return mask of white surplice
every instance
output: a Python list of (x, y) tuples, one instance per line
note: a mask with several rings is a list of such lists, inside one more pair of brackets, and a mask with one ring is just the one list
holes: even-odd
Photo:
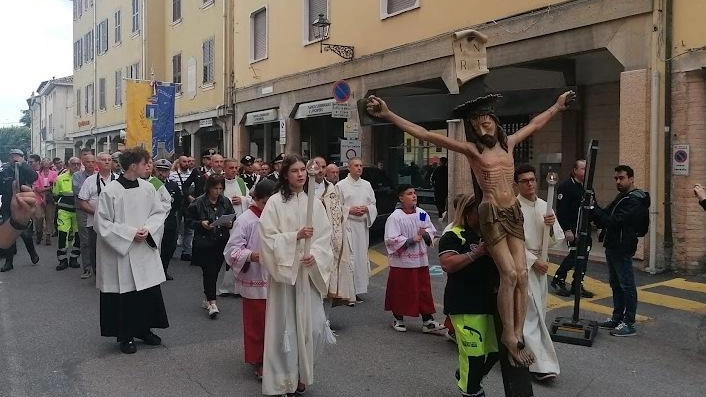
[[(388, 218), (386, 222), (384, 240), (388, 255), (390, 267), (404, 268), (408, 269), (411, 268), (428, 267), (427, 245), (423, 241), (407, 246), (406, 241), (418, 234), (419, 228), (424, 228), (431, 238), (435, 235), (436, 230), (428, 214), (419, 207), (415, 207), (415, 212), (410, 214), (406, 213), (400, 208), (396, 209)], [(424, 221), (420, 220), (423, 216)]]
[(323, 307), (323, 299), (326, 295), (333, 259), (331, 245), (331, 227), (322, 204), (319, 200), (314, 200), (313, 215), (313, 234), (310, 251), (317, 262), (309, 268), (301, 264), (306, 240), (297, 240), (297, 232), (306, 225), (307, 209), (307, 193), (294, 194), (286, 203), (278, 192), (269, 199), (262, 213), (259, 224), (261, 251), (260, 261), (270, 275), (267, 301), (262, 390), (264, 395), (278, 395), (294, 392), (299, 381), (309, 386), (314, 380), (314, 356), (330, 334)]
[[(542, 243), (544, 235), (544, 216), (547, 210), (547, 202), (539, 198), (533, 202), (519, 195), (517, 197), (520, 203), (524, 218), (524, 228), (528, 276), (528, 292), (529, 296), (528, 305), (523, 331), (525, 344), (533, 353), (535, 357), (535, 363), (530, 366), (530, 371), (538, 373), (552, 373), (559, 374), (560, 370), (557, 355), (545, 321), (548, 298), (548, 288), (547, 275), (535, 270), (532, 266), (537, 259), (541, 257)], [(565, 239), (564, 234), (558, 222), (553, 225), (553, 235), (550, 234), (549, 246), (560, 244)]]
[[(103, 293), (123, 293), (143, 290), (162, 283), (166, 280), (160, 257), (159, 248), (164, 229), (164, 222), (172, 204), (164, 201), (153, 185), (138, 177), (139, 186), (127, 190), (116, 180), (109, 183), (101, 192), (94, 220), (97, 237), (96, 287)], [(139, 242), (134, 241), (135, 232), (141, 227), (146, 227), (156, 246), (152, 248), (147, 241)]]
[[(250, 299), (266, 299), (267, 295), (268, 275), (266, 270), (260, 263), (250, 261), (250, 255), (254, 252), (260, 252), (260, 239), (258, 227), (259, 217), (249, 208), (236, 221), (230, 233), (230, 238), (224, 249), (224, 256), (231, 269), (226, 275), (232, 277), (236, 288), (243, 297)], [(247, 263), (248, 268), (244, 269)]]
[[(367, 293), (370, 273), (370, 264), (368, 255), (369, 243), (369, 230), (377, 216), (376, 198), (373, 190), (369, 182), (361, 178), (354, 180), (349, 174), (346, 178), (338, 182), (336, 186), (340, 188), (343, 197), (344, 213), (348, 215), (345, 226), (348, 237), (348, 244), (350, 251), (351, 260), (353, 264), (355, 289), (356, 294)], [(349, 214), (350, 208), (356, 206), (365, 206), (369, 209), (366, 214), (359, 216)]]
[[(234, 212), (238, 217), (245, 212), (252, 203), (252, 199), (248, 192), (247, 187), (242, 179), (237, 177), (233, 179), (225, 179), (225, 186), (223, 194), (226, 198), (230, 199), (234, 196), (240, 197), (241, 201), (240, 205), (233, 204)], [(226, 294), (241, 294), (240, 289), (236, 286), (234, 277), (232, 272), (223, 266), (219, 273), (219, 279), (217, 292), (219, 295)], [(238, 182), (239, 178), (242, 183), (242, 185)]]

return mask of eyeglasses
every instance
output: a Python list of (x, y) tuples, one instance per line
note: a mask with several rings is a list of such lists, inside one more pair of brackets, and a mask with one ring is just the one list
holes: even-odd
[(536, 178), (530, 178), (526, 179), (522, 179), (518, 180), (518, 183), (521, 184), (527, 184), (531, 183), (535, 184), (536, 182)]

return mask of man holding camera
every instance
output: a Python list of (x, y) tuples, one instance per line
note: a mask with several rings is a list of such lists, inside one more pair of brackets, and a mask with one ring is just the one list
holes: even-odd
[[(21, 192), (20, 186), (30, 187), (38, 177), (36, 172), (28, 165), (25, 162), (24, 153), (18, 149), (11, 149), (9, 155), (9, 161), (0, 171), (0, 188), (2, 196), (2, 204), (0, 207), (0, 214), (3, 224), (7, 223), (20, 234), (29, 253), (33, 264), (38, 263), (39, 258), (34, 245), (30, 220), (34, 213), (35, 208), (33, 205), (31, 216), (26, 220), (21, 220), (13, 217), (12, 210), (16, 208), (11, 203), (16, 193)], [(17, 253), (17, 248), (14, 242), (6, 249), (0, 250), (0, 256), (5, 257), (5, 262), (0, 272), (4, 272), (14, 269), (13, 263), (14, 257)]]

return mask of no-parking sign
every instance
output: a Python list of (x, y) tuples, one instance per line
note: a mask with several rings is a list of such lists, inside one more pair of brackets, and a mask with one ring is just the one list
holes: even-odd
[(355, 157), (361, 157), (361, 140), (345, 139), (340, 140), (340, 156), (341, 162), (347, 163), (351, 159)]
[(689, 175), (689, 145), (681, 144), (679, 145), (673, 145), (672, 162), (672, 175)]

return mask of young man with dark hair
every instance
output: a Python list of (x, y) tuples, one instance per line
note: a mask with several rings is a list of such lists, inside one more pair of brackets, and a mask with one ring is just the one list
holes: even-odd
[(600, 328), (611, 329), (610, 335), (620, 337), (636, 335), (635, 321), (637, 302), (637, 292), (632, 263), (632, 258), (637, 249), (638, 237), (636, 226), (640, 222), (639, 215), (644, 208), (650, 206), (650, 197), (648, 193), (636, 188), (634, 184), (634, 172), (632, 168), (626, 165), (620, 165), (615, 168), (614, 178), (619, 193), (610, 205), (604, 209), (596, 204), (592, 211), (592, 218), (596, 225), (602, 229), (598, 239), (604, 242), (606, 259), (609, 269), (609, 281), (613, 295), (613, 313), (611, 318), (599, 324)]
[(166, 280), (161, 260), (159, 248), (163, 233), (165, 219), (171, 206), (162, 199), (151, 183), (142, 179), (150, 156), (143, 148), (125, 149), (119, 159), (124, 172), (118, 179), (107, 184), (100, 194), (94, 220), (97, 237), (97, 252), (96, 285), (100, 291), (100, 324), (102, 336), (117, 337), (122, 352), (129, 355), (136, 352), (135, 338), (142, 339), (146, 345), (161, 345), (161, 340), (150, 328), (165, 328), (169, 326), (160, 286)]

